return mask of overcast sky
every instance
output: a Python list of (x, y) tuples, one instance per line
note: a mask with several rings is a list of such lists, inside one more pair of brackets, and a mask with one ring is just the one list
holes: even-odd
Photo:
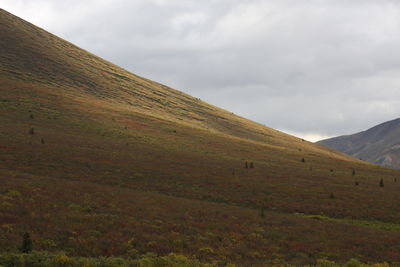
[(396, 0), (203, 0), (72, 0), (65, 1), (51, 0), (0, 0), (0, 7), (124, 68), (130, 71), (173, 87), (240, 115), (274, 128), (314, 141), (324, 137), (355, 133), (385, 121), (400, 117), (400, 1)]

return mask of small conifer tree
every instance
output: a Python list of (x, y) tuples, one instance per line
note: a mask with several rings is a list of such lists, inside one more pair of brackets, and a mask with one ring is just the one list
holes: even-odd
[(33, 247), (33, 243), (28, 232), (26, 232), (23, 236), (23, 240), (21, 245), (20, 250), (22, 253), (29, 253), (31, 252)]
[(34, 128), (32, 128), (29, 130), (29, 134), (34, 135)]
[(260, 213), (259, 213), (261, 218), (265, 218), (265, 207), (261, 207), (260, 209)]
[(384, 187), (384, 183), (383, 179), (381, 179), (379, 185), (380, 187)]
[(303, 159), (302, 157), (301, 162), (303, 162), (304, 164), (305, 160), (304, 157)]
[(334, 193), (331, 193), (330, 196), (331, 199), (335, 199), (335, 197)]
[(253, 162), (250, 162), (250, 168), (254, 168), (254, 166)]
[(246, 168), (250, 167), (248, 166), (248, 162), (246, 160), (245, 164), (245, 168)]

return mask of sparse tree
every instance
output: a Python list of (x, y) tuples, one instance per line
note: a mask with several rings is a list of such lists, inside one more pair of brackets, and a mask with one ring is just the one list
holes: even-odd
[(254, 166), (253, 162), (250, 162), (250, 168), (254, 168)]
[(30, 119), (34, 119), (34, 118), (33, 114), (30, 114)]
[(357, 181), (355, 181), (355, 185), (358, 186), (359, 184), (359, 182)]
[(303, 159), (302, 157), (301, 162), (303, 162), (304, 164), (305, 160), (304, 157)]
[(27, 253), (31, 252), (33, 247), (33, 243), (28, 232), (26, 232), (23, 236), (23, 240), (21, 245), (20, 250), (22, 253)]
[(379, 185), (380, 187), (384, 187), (384, 183), (383, 179), (381, 179)]
[(43, 138), (41, 138), (41, 144), (45, 144), (45, 142)]
[(248, 166), (248, 162), (246, 160), (245, 164), (245, 168), (246, 168), (250, 167)]
[(335, 199), (335, 197), (334, 193), (331, 193), (330, 196), (331, 199)]
[(265, 218), (265, 207), (261, 207), (260, 209), (260, 213), (259, 214), (261, 218)]
[(352, 170), (352, 175), (355, 176), (356, 172), (355, 173), (355, 169)]
[(31, 135), (34, 135), (34, 128), (31, 128), (29, 131), (30, 136)]

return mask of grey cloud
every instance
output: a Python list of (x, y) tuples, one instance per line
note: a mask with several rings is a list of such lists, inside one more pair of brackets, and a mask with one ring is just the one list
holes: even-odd
[(72, 42), (133, 72), (164, 83), (266, 125), (302, 135), (313, 134), (329, 136), (357, 132), (378, 123), (398, 117), (400, 113), (400, 21), (400, 1), (380, 0), (272, 0), (268, 1), (254, 0), (241, 1), (223, 0), (194, 1), (165, 0), (71, 1), (67, 2), (44, 0), (35, 1), (5, 0), (4, 8), (65, 38)]

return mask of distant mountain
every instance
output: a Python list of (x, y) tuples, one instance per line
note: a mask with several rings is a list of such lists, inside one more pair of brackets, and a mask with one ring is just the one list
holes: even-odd
[(347, 154), (373, 163), (392, 168), (400, 169), (400, 118), (380, 124), (368, 130), (356, 134), (341, 136), (323, 140), (318, 142), (317, 143), (334, 149)]

